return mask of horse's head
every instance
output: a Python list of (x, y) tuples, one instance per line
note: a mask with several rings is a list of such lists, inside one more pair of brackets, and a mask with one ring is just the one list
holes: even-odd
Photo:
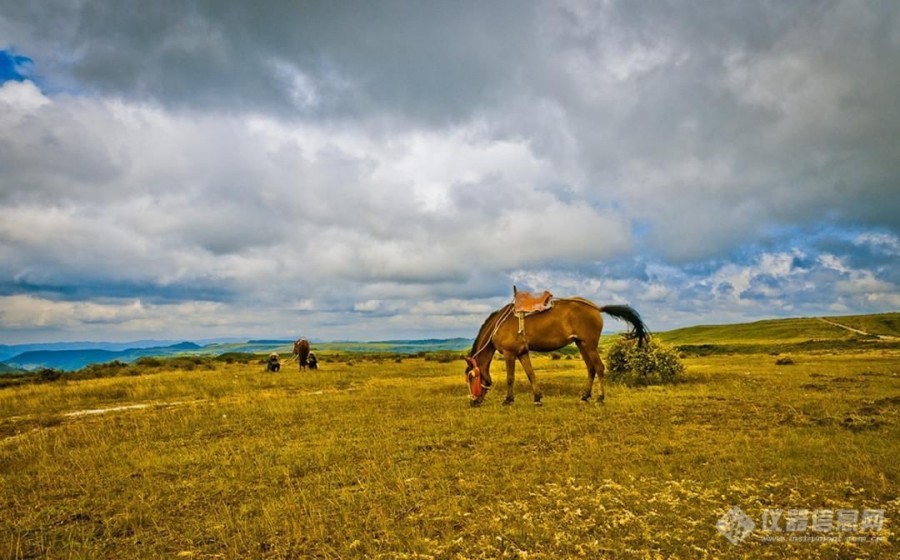
[(466, 382), (468, 386), (472, 406), (477, 406), (482, 403), (487, 393), (492, 387), (493, 383), (490, 376), (489, 372), (482, 371), (473, 357), (465, 357), (467, 365), (465, 372)]

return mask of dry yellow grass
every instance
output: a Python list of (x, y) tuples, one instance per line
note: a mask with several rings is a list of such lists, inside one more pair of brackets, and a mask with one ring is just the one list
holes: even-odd
[[(639, 389), (610, 385), (605, 406), (583, 405), (578, 400), (584, 373), (580, 360), (535, 359), (546, 402), (542, 408), (531, 407), (526, 397), (506, 408), (493, 393), (482, 408), (469, 409), (460, 364), (408, 359), (401, 362), (324, 363), (319, 372), (267, 374), (260, 365), (219, 364), (212, 369), (13, 387), (0, 391), (0, 558), (479, 558), (747, 558), (888, 558), (900, 554), (895, 536), (900, 492), (900, 351), (875, 349), (866, 352), (794, 354), (792, 366), (778, 366), (769, 354), (691, 358), (683, 384)], [(734, 505), (758, 523), (766, 509), (885, 510), (881, 530), (801, 534), (831, 537), (823, 542), (767, 542), (764, 537), (789, 536), (757, 530), (736, 546), (719, 534), (715, 523)], [(71, 415), (75, 411), (125, 407), (103, 413)], [(528, 394), (524, 381), (517, 394)]]

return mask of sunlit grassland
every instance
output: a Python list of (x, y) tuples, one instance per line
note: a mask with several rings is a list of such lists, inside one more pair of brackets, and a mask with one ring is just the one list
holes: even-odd
[[(688, 358), (684, 383), (639, 389), (610, 384), (604, 406), (578, 402), (585, 373), (580, 359), (534, 358), (545, 406), (532, 407), (529, 387), (520, 372), (515, 406), (501, 407), (502, 394), (491, 394), (482, 408), (468, 407), (461, 364), (414, 359), (323, 363), (320, 371), (265, 373), (261, 364), (214, 364), (208, 369), (10, 387), (0, 391), (0, 558), (109, 558), (180, 557), (207, 558), (485, 557), (692, 558), (888, 558), (900, 554), (895, 536), (900, 492), (900, 350), (875, 348), (851, 353), (793, 353), (793, 365), (781, 366), (767, 353)], [(763, 542), (754, 536), (734, 546), (716, 532), (716, 521), (734, 505), (759, 522), (763, 509), (885, 509), (886, 522), (877, 542)], [(131, 405), (150, 406), (90, 414), (70, 413)], [(496, 363), (494, 377), (502, 382), (502, 363)]]
[(900, 313), (885, 313), (869, 315), (820, 318), (800, 318), (765, 320), (746, 324), (696, 326), (679, 329), (659, 334), (668, 342), (676, 345), (689, 344), (767, 344), (772, 345), (821, 341), (844, 342), (860, 339), (861, 335), (838, 325), (862, 330), (873, 335), (900, 336)]

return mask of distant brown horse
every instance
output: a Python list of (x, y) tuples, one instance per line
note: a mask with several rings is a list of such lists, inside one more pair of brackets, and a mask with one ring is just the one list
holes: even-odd
[(293, 353), (296, 357), (301, 371), (306, 369), (308, 365), (308, 359), (310, 352), (310, 343), (305, 339), (301, 338), (294, 342), (293, 349)]
[(641, 344), (649, 338), (649, 333), (639, 314), (629, 306), (621, 305), (599, 306), (584, 298), (574, 297), (554, 299), (551, 309), (524, 317), (524, 332), (519, 332), (519, 322), (513, 311), (513, 304), (509, 304), (491, 314), (482, 326), (476, 337), (469, 356), (465, 358), (467, 363), (466, 376), (470, 391), (473, 406), (480, 405), (493, 384), (490, 368), (495, 351), (499, 351), (504, 357), (507, 375), (507, 396), (502, 404), (509, 405), (514, 401), (514, 381), (516, 360), (520, 361), (531, 384), (535, 404), (540, 406), (542, 395), (537, 384), (528, 351), (548, 352), (556, 350), (574, 342), (579, 350), (587, 368), (588, 378), (581, 398), (585, 401), (591, 400), (594, 379), (599, 377), (599, 395), (597, 400), (602, 403), (605, 396), (603, 381), (605, 369), (598, 350), (598, 344), (603, 326), (602, 312), (624, 320), (634, 327), (631, 336)]

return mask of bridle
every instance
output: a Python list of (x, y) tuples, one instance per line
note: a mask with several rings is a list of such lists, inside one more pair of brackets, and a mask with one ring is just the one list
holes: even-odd
[(473, 358), (467, 356), (466, 360), (470, 367), (466, 372), (466, 381), (470, 398), (473, 402), (485, 396), (489, 390), (493, 387), (493, 383), (487, 383), (479, 367)]
[(485, 383), (485, 379), (476, 360), (478, 355), (487, 349), (500, 326), (513, 312), (514, 306), (509, 304), (506, 310), (499, 315), (494, 324), (490, 335), (485, 338), (485, 342), (481, 347), (465, 359), (471, 368), (466, 370), (466, 381), (469, 391), (471, 400), (475, 401), (482, 397), (493, 387), (493, 383)]

